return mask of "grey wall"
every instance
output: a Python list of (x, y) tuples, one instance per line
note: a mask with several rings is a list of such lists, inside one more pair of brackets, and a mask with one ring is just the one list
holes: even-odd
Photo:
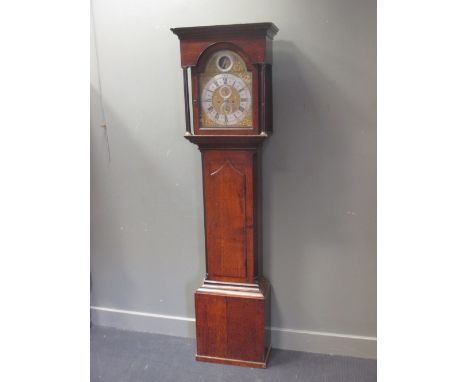
[[(171, 329), (169, 316), (194, 317), (193, 291), (200, 285), (204, 269), (204, 252), (201, 171), (200, 155), (196, 147), (184, 139), (183, 91), (178, 38), (169, 31), (169, 27), (267, 21), (273, 22), (281, 29), (274, 43), (274, 135), (264, 146), (263, 180), (264, 184), (264, 251), (265, 273), (273, 285), (272, 326), (276, 328), (275, 345), (281, 347), (375, 357), (376, 313), (376, 5), (374, 0), (254, 1), (239, 0), (235, 2), (193, 1), (93, 0), (94, 27), (92, 31), (91, 94), (91, 239), (92, 304), (96, 323), (176, 334), (184, 333)], [(99, 74), (102, 87), (102, 107), (100, 100)]]

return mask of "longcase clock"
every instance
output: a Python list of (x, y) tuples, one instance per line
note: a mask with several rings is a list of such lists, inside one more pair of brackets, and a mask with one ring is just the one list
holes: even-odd
[(279, 29), (272, 23), (245, 24), (179, 28), (170, 29), (179, 37), (184, 84), (186, 127), (185, 137), (200, 148), (202, 160), (206, 263), (206, 275), (202, 286), (195, 292), (197, 360), (253, 367), (266, 367), (270, 348), (269, 333), (266, 328), (269, 324), (269, 301), (270, 283), (262, 274), (261, 145), (272, 133), (272, 39)]

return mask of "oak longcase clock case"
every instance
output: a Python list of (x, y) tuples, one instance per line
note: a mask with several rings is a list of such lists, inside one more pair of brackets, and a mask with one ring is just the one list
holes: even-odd
[(272, 40), (278, 30), (273, 23), (245, 24), (179, 28), (170, 29), (179, 37), (184, 86), (186, 125), (185, 138), (198, 146), (202, 156), (206, 265), (206, 274), (202, 285), (195, 293), (197, 351), (196, 360), (223, 363), (254, 367), (266, 367), (270, 347), (269, 334), (266, 328), (269, 324), (269, 298), (270, 284), (262, 273), (261, 154), (261, 145), (272, 133)]

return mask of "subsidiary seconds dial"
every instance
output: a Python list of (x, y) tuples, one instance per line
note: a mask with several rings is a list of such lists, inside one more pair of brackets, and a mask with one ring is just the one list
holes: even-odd
[(251, 92), (242, 79), (232, 74), (224, 73), (215, 76), (210, 79), (204, 87), (202, 91), (202, 107), (208, 118), (219, 125), (232, 126), (241, 122), (250, 110), (251, 106)]

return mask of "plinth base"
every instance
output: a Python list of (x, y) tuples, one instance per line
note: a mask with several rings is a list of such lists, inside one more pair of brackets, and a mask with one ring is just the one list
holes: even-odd
[(267, 366), (269, 356), (271, 348), (270, 346), (266, 351), (265, 362), (260, 362), (241, 360), (225, 358), (212, 357), (208, 356), (204, 356), (196, 355), (196, 361), (207, 362), (225, 364), (232, 365), (249, 367), (258, 368), (266, 368)]
[(195, 292), (197, 351), (196, 360), (200, 361), (261, 368), (266, 368), (270, 347), (269, 333), (265, 330), (269, 320), (269, 297), (270, 283), (263, 277), (258, 284), (225, 283), (205, 280), (203, 286)]

